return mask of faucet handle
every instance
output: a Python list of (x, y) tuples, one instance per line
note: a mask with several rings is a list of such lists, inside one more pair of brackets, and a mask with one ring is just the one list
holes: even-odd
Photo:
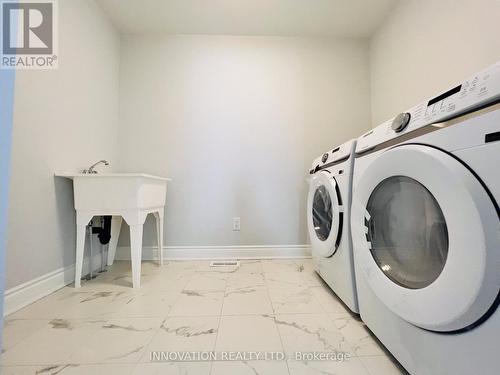
[(102, 163), (103, 164), (108, 167), (109, 163), (107, 160), (101, 160), (89, 167), (89, 168), (82, 171), (83, 174), (97, 174), (97, 172), (94, 168), (98, 165)]

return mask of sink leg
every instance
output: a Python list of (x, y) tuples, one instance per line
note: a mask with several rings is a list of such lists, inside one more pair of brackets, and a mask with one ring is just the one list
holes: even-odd
[(160, 243), (159, 241), (160, 255), (160, 264), (162, 267), (164, 263), (163, 256), (163, 237), (164, 225), (163, 214), (161, 211), (159, 214), (159, 225), (160, 229), (159, 233)]
[(154, 214), (156, 220), (157, 236), (157, 240), (159, 255), (159, 263), (161, 267), (163, 264), (163, 214), (162, 212), (158, 212)]
[(111, 237), (108, 248), (108, 254), (107, 265), (110, 266), (113, 264), (116, 252), (120, 230), (122, 222), (122, 217), (120, 216), (113, 216), (111, 222)]
[(130, 225), (131, 256), (132, 270), (133, 288), (139, 288), (140, 286), (141, 269), (142, 251), (142, 243), (143, 229), (143, 225)]
[(84, 251), (86, 232), (86, 225), (77, 225), (76, 244), (76, 254), (75, 277), (75, 288), (79, 288), (81, 285), (82, 269), (83, 265)]

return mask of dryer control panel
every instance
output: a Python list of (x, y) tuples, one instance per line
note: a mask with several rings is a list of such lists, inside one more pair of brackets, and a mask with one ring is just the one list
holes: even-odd
[(336, 164), (349, 159), (355, 145), (355, 140), (351, 140), (347, 142), (326, 152), (321, 156), (315, 159), (312, 164), (310, 171), (311, 174), (324, 166), (326, 167), (329, 165)]
[(361, 154), (372, 149), (377, 145), (427, 125), (440, 123), (500, 100), (500, 61), (494, 65), (478, 73), (454, 87), (398, 115), (359, 137), (357, 141), (356, 153)]

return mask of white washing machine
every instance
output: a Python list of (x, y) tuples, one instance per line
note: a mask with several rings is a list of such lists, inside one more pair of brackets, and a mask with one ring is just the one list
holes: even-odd
[(353, 261), (350, 222), (350, 210), (352, 191), (352, 176), (354, 157), (355, 140), (351, 140), (315, 159), (310, 172), (310, 182), (307, 206), (307, 216), (313, 259), (316, 271), (337, 295), (353, 312), (358, 313), (358, 308)]
[(500, 283), (500, 213), (498, 204), (500, 200), (500, 62), (446, 92), (419, 105), (366, 133), (357, 140), (352, 213), (352, 231), (360, 315), (369, 328), (411, 374), (491, 375), (500, 373), (500, 314), (498, 310)]

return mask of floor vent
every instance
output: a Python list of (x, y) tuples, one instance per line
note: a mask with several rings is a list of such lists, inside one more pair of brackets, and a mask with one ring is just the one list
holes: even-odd
[(235, 266), (239, 266), (239, 261), (213, 261), (210, 263), (210, 267), (220, 267)]

